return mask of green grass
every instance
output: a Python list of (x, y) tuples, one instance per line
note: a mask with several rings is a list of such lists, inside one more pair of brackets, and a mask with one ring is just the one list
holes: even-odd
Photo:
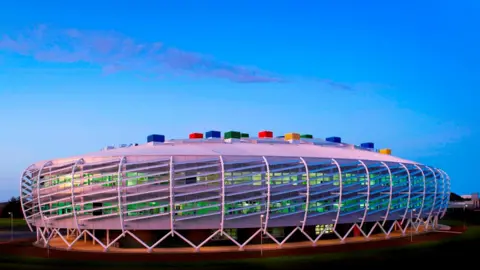
[(104, 262), (82, 261), (50, 260), (38, 258), (24, 257), (11, 258), (0, 255), (0, 269), (6, 269), (12, 266), (21, 269), (83, 269), (87, 268), (94, 269), (182, 269), (240, 269), (244, 270), (257, 269), (319, 269), (320, 264), (322, 269), (328, 266), (335, 267), (345, 267), (349, 266), (374, 268), (386, 265), (405, 265), (406, 261), (418, 265), (422, 264), (426, 266), (445, 266), (443, 259), (447, 258), (451, 262), (460, 261), (466, 265), (477, 260), (475, 256), (469, 256), (473, 251), (470, 247), (480, 241), (480, 227), (471, 227), (463, 234), (437, 241), (419, 243), (415, 243), (406, 246), (387, 248), (380, 250), (367, 250), (351, 252), (347, 251), (340, 253), (322, 253), (313, 255), (290, 257), (286, 256), (282, 257), (254, 259), (248, 259), (233, 261), (193, 262)]
[[(0, 228), (10, 228), (11, 224), (11, 222), (10, 218), (0, 218)], [(13, 219), (13, 226), (16, 227), (20, 227), (27, 226), (27, 225), (24, 219)]]
[[(465, 221), (455, 220), (441, 220), (439, 223), (443, 225), (452, 226), (463, 226), (464, 222)], [(466, 224), (468, 224), (467, 222)]]

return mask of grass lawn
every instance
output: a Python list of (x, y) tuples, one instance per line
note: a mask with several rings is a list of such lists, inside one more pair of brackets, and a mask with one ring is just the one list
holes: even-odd
[(0, 255), (0, 269), (7, 269), (13, 267), (17, 269), (127, 269), (227, 269), (240, 269), (244, 270), (257, 269), (318, 269), (326, 267), (337, 267), (344, 268), (352, 266), (356, 269), (373, 268), (382, 268), (388, 265), (392, 266), (396, 265), (404, 267), (418, 266), (444, 268), (448, 265), (458, 264), (467, 265), (471, 262), (476, 264), (478, 256), (474, 255), (476, 250), (471, 248), (480, 241), (480, 226), (472, 226), (463, 234), (439, 241), (419, 243), (414, 243), (407, 246), (388, 248), (381, 250), (369, 250), (349, 252), (347, 245), (344, 253), (327, 253), (305, 256), (256, 259), (248, 259), (233, 261), (194, 262), (170, 262), (166, 263), (158, 262), (147, 263), (137, 262), (103, 262), (81, 261), (52, 260), (24, 257), (13, 258)]
[[(10, 228), (11, 224), (11, 222), (10, 218), (0, 218), (0, 228)], [(27, 226), (27, 225), (24, 219), (13, 219), (13, 226), (16, 227), (20, 227)]]
[(463, 226), (464, 222), (460, 220), (441, 220), (439, 223), (443, 225), (452, 226)]

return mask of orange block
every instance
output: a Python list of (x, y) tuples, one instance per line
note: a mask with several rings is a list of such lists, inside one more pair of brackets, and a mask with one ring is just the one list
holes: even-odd
[(286, 135), (285, 133), (284, 139), (288, 141), (291, 140), (300, 140), (300, 134), (298, 133), (287, 133)]
[(379, 153), (389, 155), (391, 155), (392, 152), (391, 149), (387, 148), (383, 148), (385, 149), (381, 149), (380, 148)]

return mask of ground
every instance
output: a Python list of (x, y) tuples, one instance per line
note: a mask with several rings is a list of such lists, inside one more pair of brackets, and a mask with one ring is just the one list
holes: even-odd
[(457, 261), (468, 264), (469, 260), (473, 261), (477, 258), (469, 255), (474, 253), (470, 246), (480, 241), (480, 227), (469, 226), (464, 234), (459, 235), (446, 233), (439, 233), (422, 236), (416, 236), (412, 245), (409, 238), (395, 240), (346, 245), (321, 250), (317, 253), (308, 255), (294, 254), (270, 258), (260, 258), (236, 260), (224, 260), (220, 259), (221, 254), (216, 254), (217, 258), (210, 258), (206, 261), (198, 262), (164, 262), (160, 260), (146, 259), (150, 254), (128, 258), (128, 255), (123, 255), (119, 261), (112, 260), (94, 261), (100, 257), (108, 254), (93, 255), (85, 253), (60, 253), (32, 247), (30, 243), (21, 243), (0, 246), (0, 269), (83, 269), (87, 268), (92, 269), (189, 269), (252, 269), (318, 269), (319, 264), (323, 267), (330, 266), (341, 267), (354, 266), (358, 268), (381, 266), (386, 264), (393, 265), (403, 265), (407, 262), (420, 266), (445, 266), (445, 258), (448, 262)]
[[(403, 268), (427, 268), (438, 267), (443, 269), (450, 265), (452, 267), (465, 266), (478, 261), (477, 248), (472, 248), (480, 243), (480, 226), (459, 220), (445, 220), (441, 223), (455, 226), (455, 230), (463, 230), (465, 224), (466, 231), (462, 234), (444, 233), (436, 233), (420, 236), (415, 236), (412, 244), (409, 237), (406, 238), (384, 241), (342, 245), (333, 247), (318, 249), (312, 254), (279, 254), (283, 256), (262, 259), (258, 253), (256, 258), (236, 260), (223, 258), (222, 254), (207, 257), (203, 254), (196, 254), (207, 260), (199, 262), (192, 262), (187, 260), (172, 262), (167, 262), (154, 254), (132, 255), (123, 255), (108, 258), (111, 254), (95, 254), (48, 250), (33, 247), (30, 242), (0, 245), (0, 269), (136, 269), (240, 269), (244, 270), (257, 269), (297, 269), (301, 270), (331, 267), (344, 268), (353, 266), (357, 269), (367, 269), (384, 268), (397, 265)], [(102, 259), (100, 262), (94, 259)]]

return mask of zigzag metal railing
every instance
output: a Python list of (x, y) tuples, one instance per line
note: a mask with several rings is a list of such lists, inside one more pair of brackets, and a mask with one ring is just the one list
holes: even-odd
[[(112, 241), (106, 244), (96, 237), (93, 233), (86, 229), (76, 231), (77, 236), (70, 243), (61, 233), (59, 229), (55, 228), (45, 228), (37, 227), (37, 243), (40, 243), (40, 239), (43, 239), (43, 246), (46, 247), (50, 245), (50, 241), (57, 235), (67, 245), (67, 249), (71, 250), (76, 243), (83, 237), (90, 236), (94, 243), (98, 243), (103, 249), (106, 252), (120, 240), (124, 236), (129, 235), (145, 248), (147, 252), (151, 252), (169, 236), (170, 232), (167, 233), (156, 242), (150, 246), (143, 241), (132, 232), (128, 230), (118, 236)], [(403, 226), (397, 219), (388, 227), (383, 226), (378, 220), (369, 231), (365, 231), (356, 223), (351, 226), (343, 236), (334, 229), (333, 232), (341, 243), (344, 243), (352, 231), (356, 228), (366, 240), (372, 237), (373, 233), (376, 228), (380, 229), (386, 239), (390, 238), (395, 228), (399, 228), (402, 236), (405, 236), (408, 229), (413, 233), (417, 234), (421, 223), (410, 220)], [(277, 248), (282, 248), (296, 231), (300, 231), (313, 246), (317, 246), (321, 238), (326, 233), (326, 229), (322, 230), (316, 238), (313, 238), (298, 225), (280, 242), (274, 238), (272, 240), (277, 244)], [(217, 230), (200, 243), (197, 246), (174, 229), (173, 233), (194, 249), (192, 250), (199, 253), (202, 247), (214, 237), (222, 231)], [(223, 234), (239, 248), (238, 251), (243, 251), (248, 244), (252, 240), (263, 231), (260, 227), (256, 232), (249, 237), (245, 242), (241, 244), (224, 231)], [(436, 223), (432, 222), (432, 226)]]

